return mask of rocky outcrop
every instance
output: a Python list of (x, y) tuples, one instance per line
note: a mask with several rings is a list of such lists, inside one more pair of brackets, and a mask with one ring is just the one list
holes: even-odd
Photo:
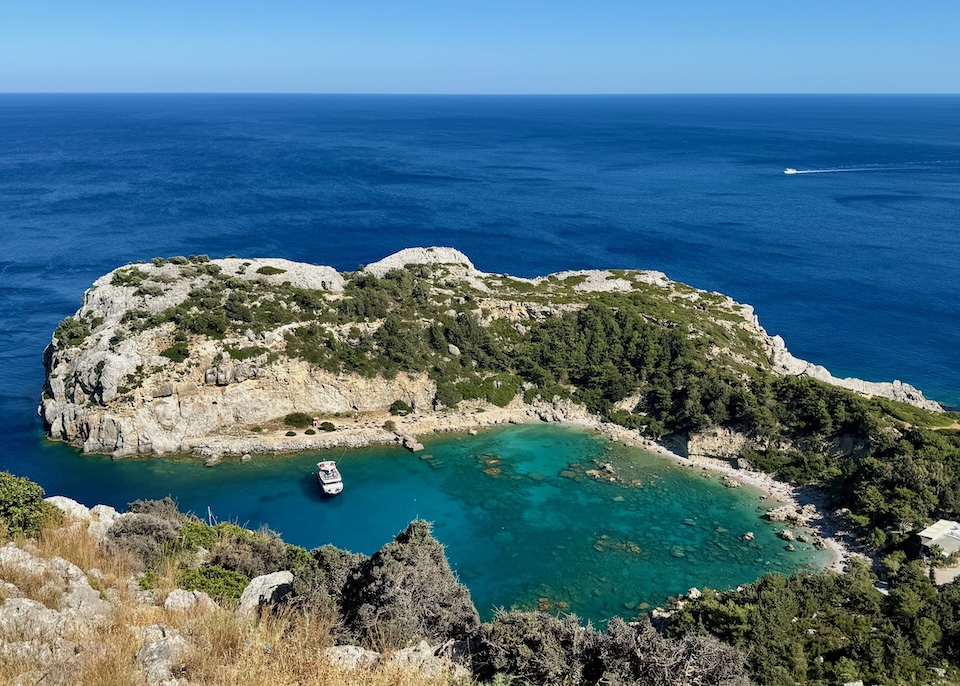
[[(53, 439), (69, 442), (85, 451), (121, 456), (186, 452), (215, 455), (228, 451), (269, 452), (322, 448), (331, 441), (318, 437), (283, 443), (251, 439), (241, 447), (224, 447), (225, 438), (293, 412), (328, 415), (386, 410), (398, 399), (419, 411), (433, 411), (438, 389), (425, 372), (371, 378), (349, 373), (334, 374), (302, 359), (287, 356), (287, 337), (310, 323), (309, 317), (265, 316), (253, 330), (187, 335), (181, 322), (203, 315), (203, 298), (227, 292), (256, 292), (255, 298), (240, 308), (275, 303), (279, 311), (309, 313), (336, 312), (350, 274), (339, 274), (334, 268), (275, 259), (202, 259), (127, 265), (102, 277), (86, 292), (79, 312), (56, 333), (44, 356), (48, 377), (39, 410)], [(936, 411), (941, 407), (902, 382), (876, 383), (834, 377), (824, 368), (792, 357), (780, 337), (767, 335), (750, 307), (723, 296), (677, 284), (658, 271), (571, 271), (529, 280), (483, 273), (462, 253), (449, 247), (409, 248), (366, 266), (361, 273), (382, 277), (392, 269), (424, 264), (437, 273), (432, 294), (452, 306), (468, 307), (485, 324), (504, 319), (522, 334), (530, 322), (587, 306), (570, 295), (642, 289), (706, 318), (731, 333), (730, 340), (747, 337), (753, 342), (739, 352), (714, 347), (714, 355), (743, 364), (766, 365), (775, 373), (810, 376), (860, 393), (884, 396)], [(692, 456), (729, 457), (741, 438), (730, 432), (721, 436), (693, 435), (684, 450)], [(325, 323), (326, 333), (351, 346), (352, 336), (375, 334), (382, 323), (362, 316), (358, 322)], [(557, 289), (557, 300), (523, 295), (540, 287)], [(451, 342), (442, 349), (454, 360), (461, 357), (462, 349)]]
[(766, 337), (767, 347), (773, 371), (785, 375), (806, 376), (865, 395), (881, 397), (913, 405), (935, 412), (942, 412), (943, 408), (939, 403), (926, 399), (921, 391), (910, 385), (897, 380), (890, 382), (871, 382), (853, 378), (836, 378), (826, 368), (795, 357), (787, 350), (784, 340), (780, 336)]
[[(90, 627), (101, 621), (112, 609), (112, 604), (100, 598), (100, 593), (91, 586), (86, 574), (77, 566), (59, 557), (48, 559), (38, 557), (10, 543), (0, 549), (0, 566), (6, 575), (14, 574), (40, 580), (45, 596), (54, 607), (37, 620), (35, 627), (55, 628), (59, 633), (65, 630)], [(9, 607), (4, 603), (4, 616), (7, 621), (14, 621), (36, 609), (27, 599), (15, 598), (6, 600), (14, 603)]]
[(459, 250), (447, 247), (430, 247), (407, 248), (363, 267), (364, 272), (382, 278), (389, 270), (402, 268), (409, 265), (457, 265), (463, 267), (466, 271), (477, 275), (481, 275), (467, 256)]

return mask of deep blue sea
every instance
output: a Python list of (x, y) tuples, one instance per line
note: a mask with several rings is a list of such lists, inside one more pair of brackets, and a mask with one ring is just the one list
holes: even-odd
[[(41, 353), (58, 321), (76, 310), (83, 291), (100, 275), (128, 261), (183, 254), (277, 256), (353, 269), (409, 245), (449, 245), (464, 251), (483, 270), (530, 276), (568, 268), (655, 268), (678, 280), (753, 304), (766, 330), (783, 336), (792, 352), (844, 376), (911, 382), (942, 403), (960, 407), (960, 315), (960, 96), (698, 96), (524, 97), (237, 95), (0, 95), (0, 467), (38, 480), (48, 491), (122, 505), (136, 489), (137, 477), (121, 476), (140, 468), (153, 493), (163, 489), (146, 468), (114, 465), (45, 443), (35, 410), (43, 379)], [(270, 522), (271, 514), (230, 511), (232, 518)], [(787, 166), (810, 174), (783, 175)]]

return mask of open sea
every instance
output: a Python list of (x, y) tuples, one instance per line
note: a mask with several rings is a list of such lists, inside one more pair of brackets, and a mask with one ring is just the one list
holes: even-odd
[[(524, 445), (548, 439), (514, 430), (470, 439), (446, 436), (427, 446), (439, 456), (453, 450), (439, 469), (383, 450), (357, 453), (353, 506), (346, 496), (322, 513), (330, 525), (317, 527), (318, 506), (302, 482), (315, 455), (201, 469), (192, 461), (137, 460), (118, 463), (45, 443), (36, 407), (43, 380), (41, 353), (58, 321), (76, 311), (83, 291), (100, 275), (126, 262), (182, 254), (276, 256), (352, 269), (407, 246), (446, 245), (461, 249), (483, 270), (526, 276), (577, 268), (643, 268), (753, 304), (766, 330), (783, 336), (792, 352), (843, 376), (910, 382), (946, 406), (960, 406), (960, 273), (960, 96), (631, 96), (523, 97), (255, 95), (0, 95), (0, 468), (33, 478), (52, 493), (121, 506), (134, 497), (174, 495), (189, 509), (279, 529), (289, 540), (310, 547), (328, 542), (370, 553), (417, 515), (436, 521), (437, 534), (484, 613), (494, 604), (564, 602), (587, 617), (602, 618), (685, 589), (675, 585), (734, 585), (787, 562), (761, 555), (741, 569), (698, 550), (644, 558), (652, 545), (632, 535), (657, 502), (632, 493), (619, 502), (578, 483), (580, 495), (559, 497), (525, 472), (487, 493), (487, 510), (468, 492), (478, 454), (514, 454), (521, 473)], [(521, 528), (542, 540), (541, 568), (507, 554), (526, 545), (519, 530), (500, 535), (501, 550), (480, 535), (533, 503), (561, 507), (616, 530), (580, 528), (569, 542), (543, 532), (570, 528), (564, 523)], [(564, 489), (555, 473), (582, 451), (604, 449), (599, 440), (579, 434), (548, 449), (558, 464), (538, 465), (549, 484)], [(722, 537), (702, 545), (729, 547), (713, 520), (684, 525), (666, 522), (660, 540), (698, 528)], [(407, 497), (411, 487), (426, 500), (373, 516), (359, 504)], [(630, 553), (636, 556), (630, 578), (615, 578), (616, 565), (583, 562)], [(727, 490), (698, 491), (691, 502), (722, 502)], [(368, 473), (407, 487), (381, 493)], [(487, 567), (518, 577), (510, 584), (484, 576)], [(575, 569), (566, 586), (543, 570)], [(433, 476), (403, 475), (401, 463)], [(610, 520), (615, 504), (632, 515)], [(548, 510), (532, 510), (540, 522), (551, 522)], [(671, 571), (680, 559), (689, 575)]]

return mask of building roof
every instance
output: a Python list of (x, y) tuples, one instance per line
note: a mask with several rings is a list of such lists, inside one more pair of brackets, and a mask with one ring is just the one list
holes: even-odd
[(940, 520), (918, 533), (920, 537), (933, 540), (941, 537), (946, 536), (960, 540), (960, 523), (949, 520)]

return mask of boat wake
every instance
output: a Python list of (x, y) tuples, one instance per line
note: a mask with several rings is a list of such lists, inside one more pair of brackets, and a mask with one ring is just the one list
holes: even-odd
[(916, 162), (888, 165), (881, 165), (843, 166), (830, 168), (806, 169), (785, 168), (784, 174), (789, 175), (815, 174), (884, 171), (921, 171), (941, 168), (950, 165), (960, 165), (960, 160), (933, 160), (935, 161)]

